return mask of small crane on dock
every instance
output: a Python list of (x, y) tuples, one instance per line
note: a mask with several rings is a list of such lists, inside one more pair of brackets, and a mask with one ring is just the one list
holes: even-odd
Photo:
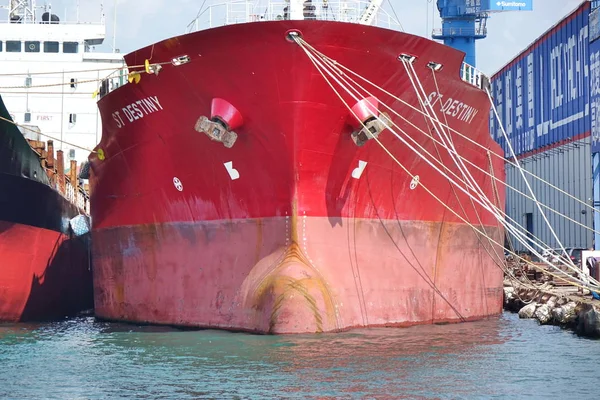
[(471, 66), (476, 67), (476, 52), (475, 41), (487, 37), (487, 20), (491, 13), (510, 11), (532, 11), (533, 0), (500, 1), (498, 0), (437, 0), (437, 7), (442, 19), (442, 28), (433, 30), (432, 39), (443, 40), (445, 45), (450, 46), (466, 53), (465, 62)]

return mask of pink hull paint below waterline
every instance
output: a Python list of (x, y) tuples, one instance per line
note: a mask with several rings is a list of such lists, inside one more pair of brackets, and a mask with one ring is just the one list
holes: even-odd
[[(172, 38), (125, 56), (128, 66), (144, 65), (144, 61), (163, 62), (160, 74), (142, 74), (140, 82), (123, 85), (98, 101), (104, 130), (98, 147), (106, 157), (90, 156), (91, 207), (96, 315), (104, 319), (276, 333), (335, 331), (353, 327), (402, 325), (478, 319), (501, 312), (503, 275), (497, 264), (503, 256), (501, 245), (493, 246), (466, 223), (484, 227), (501, 244), (504, 234), (493, 217), (458, 190), (389, 131), (383, 131), (377, 139), (410, 171), (410, 176), (373, 139), (358, 147), (351, 138), (356, 126), (349, 111), (324, 80), (300, 47), (286, 40), (286, 32), (297, 28), (313, 47), (398, 96), (414, 109), (370, 87), (392, 122), (455, 173), (459, 173), (448, 152), (425, 135), (435, 132), (431, 122), (418, 112), (420, 103), (398, 56), (403, 53), (416, 55), (415, 70), (440, 119), (486, 148), (481, 149), (453, 132), (448, 133), (458, 152), (474, 164), (504, 180), (504, 161), (489, 154), (501, 152), (488, 133), (489, 103), (484, 91), (459, 79), (463, 54), (424, 38), (370, 26), (322, 21), (282, 21), (232, 25)], [(200, 120), (218, 115), (228, 120), (238, 139), (229, 148), (197, 129)], [(504, 190), (495, 189), (491, 177), (469, 165), (469, 171), (485, 193), (500, 209), (504, 209)], [(177, 67), (168, 61), (186, 54), (191, 61)], [(443, 62), (444, 67), (433, 76), (428, 61)], [(386, 110), (381, 104), (391, 105), (405, 120)], [(341, 95), (353, 107), (351, 96)], [(497, 250), (500, 259), (490, 256)]]
[[(403, 326), (424, 323), (472, 320), (502, 312), (502, 270), (484, 261), (490, 244), (483, 238), (484, 250), (471, 228), (463, 225), (415, 222), (351, 220), (343, 219), (334, 229), (327, 218), (298, 219), (297, 235), (290, 235), (291, 219), (281, 218), (127, 227), (106, 229), (96, 232), (93, 242), (97, 253), (110, 248), (94, 260), (96, 301), (95, 310), (98, 317), (118, 320), (275, 333), (327, 332), (366, 326)], [(285, 237), (311, 238), (296, 242)], [(491, 236), (499, 240), (498, 230)]]

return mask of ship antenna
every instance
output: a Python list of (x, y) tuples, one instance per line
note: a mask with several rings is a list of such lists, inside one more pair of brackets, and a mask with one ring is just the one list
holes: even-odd
[(113, 53), (116, 53), (116, 42), (117, 22), (117, 0), (114, 0), (114, 8), (113, 13), (114, 11), (113, 22), (113, 43), (112, 45), (113, 49)]

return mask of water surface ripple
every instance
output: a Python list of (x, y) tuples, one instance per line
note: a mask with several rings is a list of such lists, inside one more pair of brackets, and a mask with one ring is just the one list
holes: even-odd
[(213, 331), (184, 331), (167, 328), (97, 322), (92, 318), (80, 318), (58, 323), (35, 325), (24, 324), (0, 325), (0, 399), (108, 399), (131, 398), (180, 399), (341, 398), (381, 399), (462, 398), (568, 398), (589, 397), (598, 393), (593, 388), (599, 376), (596, 367), (600, 358), (600, 341), (580, 338), (568, 331), (552, 326), (540, 326), (533, 320), (519, 320), (516, 315), (506, 313), (499, 317), (479, 322), (439, 326), (435, 325), (398, 329), (370, 329), (337, 334), (286, 336), (265, 336)]

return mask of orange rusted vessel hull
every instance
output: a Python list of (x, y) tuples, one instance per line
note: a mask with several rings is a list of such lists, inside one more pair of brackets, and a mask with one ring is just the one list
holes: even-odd
[[(460, 80), (462, 53), (423, 38), (369, 26), (319, 21), (280, 21), (228, 26), (169, 39), (125, 56), (128, 65), (144, 65), (144, 59), (169, 60), (186, 55), (190, 61), (180, 66), (164, 64), (159, 75), (143, 74), (140, 82), (122, 86), (99, 101), (103, 123), (102, 160), (94, 153), (90, 158), (91, 166), (95, 311), (98, 317), (113, 320), (274, 333), (328, 332), (367, 326), (401, 326), (424, 323), (474, 320), (502, 312), (502, 271), (497, 265), (503, 249), (474, 231), (465, 221), (485, 230), (500, 244), (504, 236), (495, 219), (456, 188), (388, 131), (380, 133), (380, 141), (412, 172), (409, 176), (373, 139), (358, 147), (352, 139), (353, 126), (346, 108), (298, 46), (285, 39), (289, 29), (298, 29), (310, 44), (415, 106), (415, 110), (379, 93), (380, 103), (394, 105), (410, 123), (389, 113), (392, 120), (456, 173), (448, 153), (419, 131), (432, 132), (430, 124), (418, 111), (419, 103), (397, 54), (416, 54), (415, 68), (439, 114), (445, 113), (450, 125), (497, 154), (501, 149), (489, 136), (487, 96), (483, 91)], [(471, 162), (503, 179), (503, 163), (459, 136), (451, 133), (456, 149)], [(238, 137), (232, 142), (213, 140), (198, 127), (204, 118), (222, 118)], [(504, 208), (504, 193), (496, 194), (491, 179), (479, 170), (470, 171), (487, 195)], [(435, 82), (426, 63), (431, 60), (445, 63)], [(444, 208), (425, 188), (451, 208)]]

